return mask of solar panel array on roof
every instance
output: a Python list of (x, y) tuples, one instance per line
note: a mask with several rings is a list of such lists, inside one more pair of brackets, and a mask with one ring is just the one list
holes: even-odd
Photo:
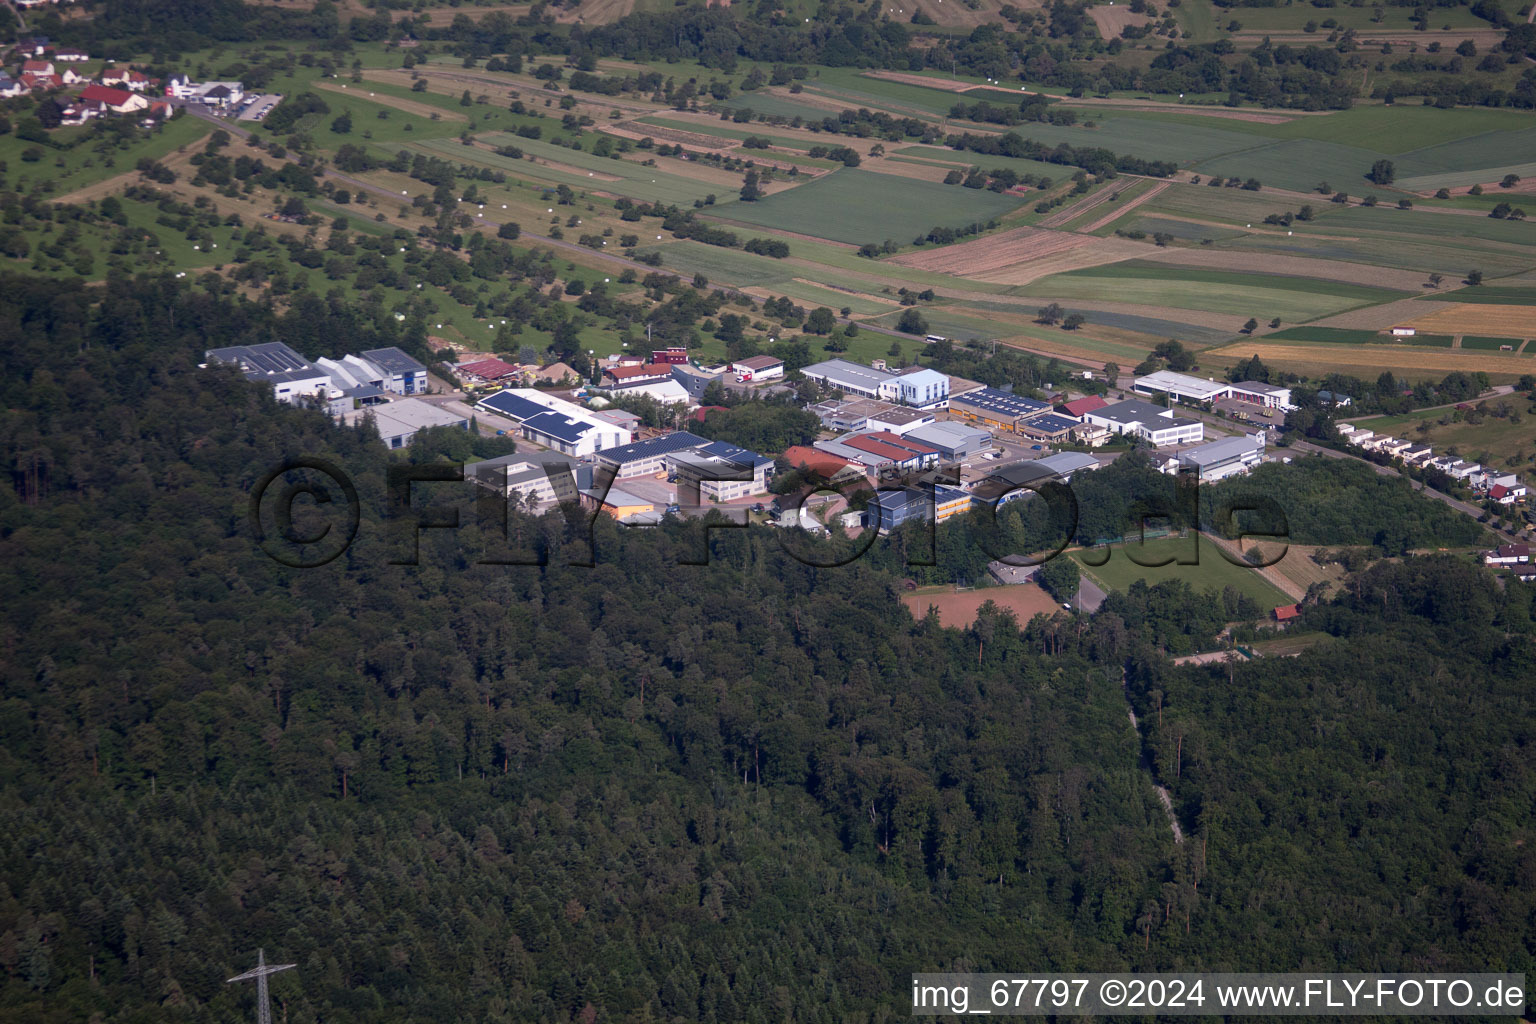
[(508, 391), (502, 391), (481, 399), (477, 404), (491, 411), (499, 413), (520, 421), (525, 421), (549, 411), (546, 407)]
[(706, 439), (687, 431), (678, 431), (666, 435), (606, 450), (597, 454), (600, 459), (621, 464), (696, 447), (706, 444)]
[(207, 359), (240, 365), (246, 372), (267, 374), (307, 370), (313, 368), (311, 364), (283, 342), (271, 342), (254, 345), (226, 347), (207, 351), (205, 355)]
[(1029, 416), (1049, 408), (1048, 403), (1004, 392), (994, 388), (987, 387), (966, 394), (952, 401), (962, 401), (967, 404), (993, 412), (1014, 416)]
[(698, 447), (700, 452), (704, 455), (738, 464), (755, 466), (772, 461), (752, 451), (721, 441), (713, 441)]
[(425, 368), (421, 363), (398, 348), (391, 346), (379, 349), (363, 351), (361, 355), (389, 373), (403, 373), (424, 372)]
[(547, 410), (524, 421), (523, 426), (527, 430), (544, 434), (572, 444), (578, 443), (592, 426), (559, 413)]
[(1078, 420), (1052, 413), (1033, 417), (1026, 425), (1026, 429), (1052, 434), (1066, 432), (1079, 425)]

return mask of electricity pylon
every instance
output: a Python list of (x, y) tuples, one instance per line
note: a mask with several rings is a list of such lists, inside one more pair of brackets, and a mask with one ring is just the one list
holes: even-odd
[(257, 1024), (272, 1024), (272, 1017), (268, 992), (268, 976), (295, 967), (297, 964), (267, 965), (264, 958), (264, 949), (258, 949), (258, 965), (251, 970), (227, 980), (227, 984), (255, 979), (257, 983)]

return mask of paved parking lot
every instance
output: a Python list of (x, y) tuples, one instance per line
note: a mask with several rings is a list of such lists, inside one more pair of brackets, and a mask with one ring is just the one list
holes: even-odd
[(241, 107), (237, 119), (241, 121), (262, 121), (270, 112), (284, 97), (280, 94), (259, 94)]

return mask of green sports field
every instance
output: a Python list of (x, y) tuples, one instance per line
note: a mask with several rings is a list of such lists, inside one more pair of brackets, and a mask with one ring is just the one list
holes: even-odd
[(713, 207), (713, 216), (741, 223), (765, 226), (855, 244), (891, 239), (903, 244), (936, 226), (960, 227), (975, 221), (984, 222), (1014, 210), (1023, 202), (1014, 196), (850, 169), (835, 172), (789, 190), (750, 203), (735, 201)]
[[(1235, 566), (1225, 558), (1212, 542), (1203, 537), (1186, 539), (1161, 538), (1148, 541), (1144, 544), (1114, 545), (1107, 561), (1101, 567), (1088, 564), (1088, 559), (1097, 560), (1104, 557), (1101, 551), (1075, 551), (1068, 553), (1087, 576), (1107, 590), (1126, 590), (1138, 579), (1150, 585), (1170, 579), (1182, 579), (1197, 589), (1220, 592), (1229, 585), (1252, 598), (1266, 611), (1291, 602), (1289, 597), (1269, 582), (1257, 570)], [(1182, 565), (1176, 562), (1157, 568), (1146, 567), (1130, 560), (1128, 549), (1144, 562), (1157, 562), (1167, 559), (1197, 559), (1196, 564)]]

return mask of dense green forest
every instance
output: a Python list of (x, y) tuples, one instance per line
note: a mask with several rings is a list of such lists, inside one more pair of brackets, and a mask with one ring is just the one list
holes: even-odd
[[(419, 567), (398, 566), (385, 522), (387, 453), (373, 436), (273, 402), (233, 373), (196, 369), (205, 347), (306, 334), (343, 350), (402, 342), (409, 328), (318, 304), (292, 316), (161, 278), (113, 279), (98, 288), (11, 276), (0, 281), (0, 434), (10, 487), (0, 489), (0, 969), (0, 1021), (223, 1021), (248, 1016), (251, 994), (223, 984), (264, 946), (270, 960), (300, 965), (272, 982), (279, 1015), (289, 1021), (881, 1021), (907, 1017), (906, 980), (914, 969), (1532, 969), (1534, 733), (1524, 691), (1533, 671), (1532, 587), (1495, 587), (1481, 569), (1453, 559), (1412, 559), (1362, 574), (1335, 603), (1308, 608), (1306, 626), (1338, 639), (1296, 659), (1174, 669), (1157, 647), (1178, 590), (1132, 593), (1095, 617), (1015, 620), (989, 609), (966, 631), (912, 618), (894, 598), (901, 574), (872, 558), (821, 571), (787, 556), (771, 530), (716, 530), (707, 566), (696, 524), (628, 531), (600, 516), (588, 569), (584, 523), (512, 516), (513, 544), (548, 555), (545, 566), (478, 565), (497, 542), (480, 530), (462, 484), (419, 486), (417, 503), (458, 501), (468, 525), (423, 533)], [(362, 499), (358, 542), (322, 569), (289, 570), (261, 554), (246, 520), (250, 488), (275, 463), (302, 454), (345, 466)], [(1170, 785), (1188, 840), (1177, 846), (1150, 783)], [(1141, 716), (1141, 736), (1127, 724), (1127, 692)]]

